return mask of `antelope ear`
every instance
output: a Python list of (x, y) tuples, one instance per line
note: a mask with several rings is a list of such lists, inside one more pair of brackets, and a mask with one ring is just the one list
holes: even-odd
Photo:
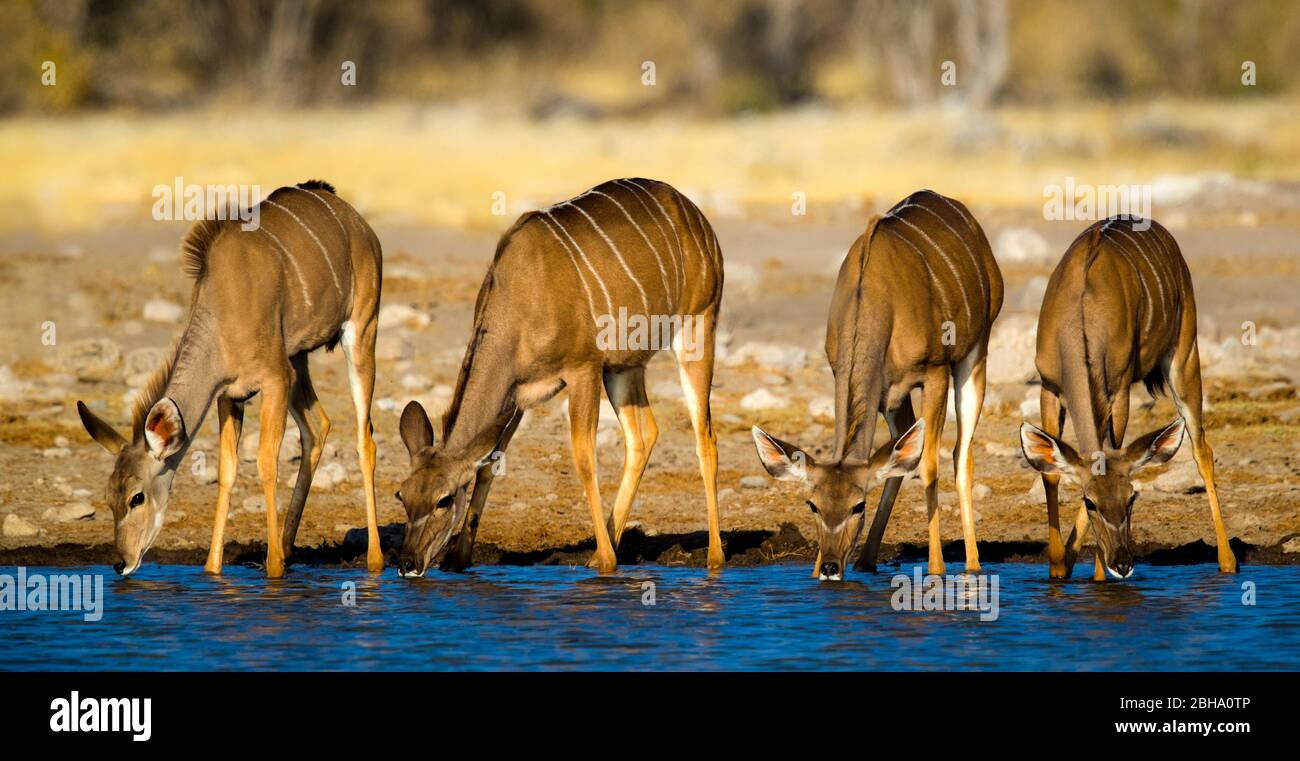
[(1077, 453), (1069, 445), (1030, 423), (1026, 422), (1021, 425), (1020, 434), (1022, 453), (1029, 465), (1040, 472), (1074, 478), (1074, 468), (1082, 464)]
[(168, 398), (163, 398), (154, 404), (147, 415), (144, 431), (147, 446), (154, 457), (159, 460), (163, 460), (180, 450), (183, 444), (185, 431), (181, 413), (173, 401)]
[(93, 414), (83, 402), (77, 401), (77, 408), (80, 419), (85, 429), (92, 438), (111, 454), (115, 455), (129, 442), (107, 423)]
[(434, 436), (433, 429), (426, 412), (419, 402), (412, 400), (404, 408), (400, 421), (400, 434), (408, 452), (412, 457), (420, 451), (434, 443)]
[(778, 480), (800, 482), (806, 482), (808, 469), (816, 464), (813, 458), (794, 445), (780, 440), (766, 433), (754, 425), (751, 431), (760, 461), (770, 475)]
[(1126, 447), (1124, 456), (1131, 463), (1134, 470), (1153, 464), (1161, 464), (1171, 459), (1179, 449), (1185, 433), (1185, 425), (1183, 420), (1180, 418), (1163, 428), (1144, 435)]
[(923, 419), (919, 419), (905, 432), (895, 440), (887, 443), (878, 449), (868, 462), (868, 467), (875, 470), (877, 480), (883, 481), (889, 478), (907, 475), (916, 469), (923, 453), (925, 424)]

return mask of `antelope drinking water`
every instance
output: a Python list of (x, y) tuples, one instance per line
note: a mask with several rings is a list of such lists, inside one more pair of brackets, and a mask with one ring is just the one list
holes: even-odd
[[(1093, 578), (1128, 578), (1134, 567), (1131, 520), (1136, 495), (1130, 479), (1139, 469), (1171, 459), (1187, 431), (1191, 436), (1193, 456), (1206, 488), (1216, 535), (1220, 571), (1230, 574), (1238, 569), (1224, 527), (1214, 480), (1213, 455), (1202, 426), (1202, 393), (1197, 336), (1197, 315), (1190, 273), (1174, 238), (1160, 224), (1131, 217), (1113, 217), (1093, 224), (1074, 240), (1051, 276), (1038, 322), (1036, 366), (1041, 378), (1041, 429), (1027, 422), (1021, 428), (1022, 451), (1030, 464), (1042, 473), (1049, 521), (1049, 573), (1052, 578), (1068, 578), (1089, 525), (1098, 545)], [(1180, 418), (1124, 446), (1131, 386), (1141, 380), (1153, 394), (1169, 388)], [(1062, 476), (1079, 482), (1084, 497), (1067, 545), (1060, 542), (1058, 484)], [(1059, 439), (1068, 409), (1079, 445), (1078, 451)]]
[[(406, 405), (399, 428), (411, 458), (411, 472), (396, 495), (407, 511), (407, 528), (398, 568), (403, 576), (422, 576), (436, 560), (449, 569), (464, 568), (470, 561), (475, 534), (494, 474), (490, 457), (507, 446), (524, 411), (567, 389), (574, 464), (590, 508), (596, 542), (594, 562), (601, 574), (615, 570), (615, 551), (658, 431), (645, 390), (645, 366), (661, 345), (634, 330), (625, 340), (610, 341), (612, 324), (638, 324), (656, 332), (674, 351), (694, 430), (708, 513), (708, 566), (719, 567), (724, 563), (716, 500), (717, 455), (709, 402), (714, 359), (714, 337), (723, 283), (722, 255), (712, 228), (694, 203), (665, 183), (640, 178), (608, 181), (569, 201), (523, 215), (501, 238), (476, 302), (472, 332), (440, 440), (436, 441), (426, 412), (416, 401)], [(602, 383), (617, 414), (626, 443), (623, 476), (608, 523), (604, 517), (596, 477), (595, 440)], [(444, 550), (457, 531), (455, 546), (445, 558)]]
[[(827, 325), (826, 353), (835, 377), (836, 428), (830, 459), (820, 464), (796, 446), (772, 437), (755, 426), (752, 432), (761, 462), (772, 477), (802, 483), (811, 488), (810, 508), (815, 515), (820, 549), (813, 573), (824, 580), (839, 580), (864, 522), (867, 491), (874, 481), (886, 481), (858, 568), (874, 571), (877, 552), (904, 474), (919, 466), (927, 502), (929, 525), (928, 573), (944, 574), (938, 520), (937, 457), (950, 380), (954, 383), (958, 429), (954, 460), (964, 534), (967, 572), (979, 571), (972, 501), (973, 473), (972, 444), (984, 397), (987, 348), (992, 323), (1002, 308), (1003, 280), (983, 231), (963, 204), (925, 189), (909, 196), (884, 215), (873, 217), (844, 260), (836, 284)], [(893, 441), (871, 454), (877, 410), (884, 414)], [(922, 419), (916, 420), (909, 394), (916, 386), (922, 387)]]
[[(379, 241), (367, 223), (323, 181), (312, 181), (276, 190), (261, 203), (259, 228), (243, 232), (238, 221), (201, 220), (192, 227), (182, 245), (184, 268), (194, 280), (188, 321), (171, 357), (145, 387), (134, 406), (132, 439), (128, 440), (79, 402), (77, 407), (87, 433), (117, 458), (108, 485), (108, 503), (114, 513), (116, 546), (122, 561), (114, 567), (123, 576), (134, 572), (161, 529), (175, 473), (214, 398), (217, 403), (220, 432), (217, 506), (206, 572), (221, 573), (224, 529), (236, 467), (244, 404), (257, 393), (261, 395), (258, 469), (266, 504), (268, 576), (281, 576), (331, 424), (314, 392), (308, 372), (308, 352), (341, 343), (345, 354), (358, 428), (357, 447), (363, 476), (369, 540), (367, 563), (372, 572), (382, 569), (374, 493), (375, 448), (370, 421), (382, 260)], [(288, 411), (300, 428), (303, 455), (282, 531), (277, 528), (275, 493), (278, 457)]]

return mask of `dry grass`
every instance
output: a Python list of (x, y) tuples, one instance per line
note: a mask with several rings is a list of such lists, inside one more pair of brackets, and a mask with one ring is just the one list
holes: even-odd
[(727, 121), (661, 117), (645, 121), (558, 119), (540, 122), (468, 107), (396, 108), (307, 113), (199, 112), (156, 117), (117, 113), (57, 119), (18, 118), (0, 123), (0, 230), (74, 230), (149, 221), (153, 187), (183, 176), (186, 182), (260, 184), (263, 190), (312, 177), (326, 177), (368, 214), (380, 219), (460, 227), (502, 227), (507, 221), (492, 215), (492, 193), (505, 192), (509, 218), (614, 176), (640, 175), (664, 178), (693, 194), (710, 213), (725, 215), (756, 207), (784, 210), (796, 190), (806, 192), (811, 213), (895, 199), (921, 186), (933, 186), (974, 203), (1025, 208), (1041, 203), (1043, 187), (1072, 174), (1081, 182), (1103, 184), (1148, 181), (1162, 174), (1222, 170), (1248, 177), (1285, 180), (1300, 177), (1300, 132), (1293, 128), (1300, 110), (1292, 99), (1223, 102), (1160, 102), (1135, 108), (1104, 105), (1005, 109), (987, 114), (941, 109), (910, 112), (810, 109)]

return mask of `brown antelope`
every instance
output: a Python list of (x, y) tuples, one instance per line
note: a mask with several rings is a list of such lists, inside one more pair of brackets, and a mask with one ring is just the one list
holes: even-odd
[[(596, 545), (593, 561), (602, 574), (616, 569), (615, 552), (658, 431), (645, 391), (645, 366), (656, 350), (672, 343), (693, 427), (705, 489), (709, 534), (708, 565), (714, 569), (724, 564), (716, 500), (717, 455), (709, 402), (714, 360), (714, 337), (723, 283), (722, 254), (710, 224), (690, 200), (665, 183), (640, 178), (608, 181), (568, 201), (523, 215), (501, 238), (477, 299), (472, 331), (453, 397), (437, 444), (426, 411), (415, 401), (405, 407), (399, 428), (411, 458), (411, 472), (396, 495), (407, 511), (407, 530), (397, 570), (404, 576), (422, 576), (436, 559), (446, 568), (461, 569), (470, 563), (474, 537), (494, 474), (491, 455), (505, 450), (524, 411), (567, 389), (574, 463), (592, 514)], [(602, 383), (621, 424), (626, 450), (622, 479), (607, 526), (597, 485), (595, 440)], [(610, 327), (640, 325), (622, 340), (612, 340)], [(443, 558), (448, 541), (459, 530), (454, 549)]]
[[(753, 428), (753, 435), (761, 462), (774, 478), (801, 482), (812, 488), (808, 504), (816, 517), (820, 550), (812, 573), (825, 580), (838, 580), (863, 526), (869, 475), (886, 480), (858, 568), (874, 571), (877, 552), (904, 474), (919, 465), (928, 507), (929, 573), (944, 573), (938, 520), (937, 453), (944, 422), (950, 377), (955, 389), (958, 432), (954, 460), (964, 533), (967, 572), (979, 571), (972, 501), (973, 473), (972, 444), (983, 401), (988, 339), (1003, 300), (1003, 279), (982, 229), (962, 203), (925, 189), (906, 198), (883, 216), (875, 215), (849, 251), (838, 275), (827, 324), (826, 353), (835, 377), (836, 426), (829, 461), (819, 464), (797, 447)], [(884, 415), (893, 441), (869, 457), (878, 409)], [(917, 385), (922, 388), (922, 419), (917, 422), (909, 394)]]
[[(1095, 223), (1074, 240), (1051, 276), (1038, 321), (1036, 366), (1041, 378), (1041, 430), (1026, 421), (1021, 428), (1022, 451), (1030, 464), (1042, 473), (1048, 513), (1050, 577), (1068, 578), (1089, 525), (1098, 545), (1093, 578), (1104, 581), (1106, 571), (1119, 579), (1131, 576), (1134, 560), (1130, 521), (1136, 496), (1130, 478), (1144, 466), (1165, 462), (1177, 452), (1186, 429), (1191, 435), (1193, 455), (1207, 492), (1216, 533), (1220, 571), (1236, 573), (1237, 565), (1224, 528), (1214, 478), (1212, 453), (1202, 427), (1202, 393), (1197, 336), (1197, 315), (1190, 273), (1174, 238), (1156, 222), (1119, 216)], [(1179, 413), (1177, 420), (1122, 447), (1128, 420), (1130, 387), (1141, 380), (1153, 394), (1169, 389)], [(1079, 482), (1084, 497), (1067, 545), (1062, 545), (1059, 526), (1058, 486), (1061, 476)], [(1068, 409), (1079, 445), (1078, 451), (1059, 439)]]
[[(138, 397), (133, 411), (133, 435), (129, 441), (79, 402), (78, 411), (88, 434), (116, 457), (106, 496), (115, 518), (115, 541), (122, 561), (114, 567), (122, 576), (134, 572), (160, 531), (176, 471), (214, 398), (217, 402), (220, 432), (217, 506), (206, 572), (221, 573), (224, 531), (246, 401), (261, 394), (258, 470), (265, 498), (267, 534), (267, 576), (282, 575), (330, 425), (308, 377), (308, 352), (342, 343), (358, 425), (357, 446), (363, 477), (369, 539), (367, 562), (372, 571), (382, 570), (374, 491), (375, 450), (370, 421), (382, 260), (379, 241), (367, 223), (323, 181), (311, 181), (277, 190), (260, 203), (260, 226), (245, 232), (237, 221), (204, 220), (194, 224), (182, 243), (183, 265), (194, 281), (187, 323), (170, 359), (157, 372)], [(278, 457), (288, 411), (300, 428), (303, 453), (282, 533), (278, 530), (275, 495)]]

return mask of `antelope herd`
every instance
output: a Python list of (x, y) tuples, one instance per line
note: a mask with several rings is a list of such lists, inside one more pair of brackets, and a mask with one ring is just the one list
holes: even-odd
[[(646, 392), (645, 366), (659, 349), (674, 352), (694, 433), (707, 513), (709, 569), (725, 565), (717, 496), (718, 449), (709, 404), (725, 267), (717, 237), (699, 207), (667, 183), (630, 177), (603, 183), (574, 198), (521, 216), (501, 238), (474, 305), (472, 328), (453, 395), (437, 436), (425, 408), (412, 400), (401, 413), (400, 432), (411, 466), (396, 495), (408, 518), (396, 570), (404, 578), (468, 567), (494, 473), (493, 461), (508, 445), (525, 411), (567, 390), (573, 463), (591, 513), (598, 573), (614, 572), (618, 544), (659, 432)], [(246, 401), (261, 394), (257, 464), (266, 513), (268, 577), (282, 576), (331, 425), (309, 378), (308, 353), (320, 347), (344, 349), (357, 428), (371, 572), (383, 570), (374, 488), (376, 449), (370, 417), (382, 275), (382, 247), (368, 223), (325, 182), (311, 181), (277, 190), (259, 204), (260, 225), (245, 231), (236, 220), (196, 222), (181, 244), (184, 269), (194, 281), (188, 318), (179, 342), (137, 398), (129, 440), (79, 402), (80, 420), (91, 437), (116, 457), (107, 488), (122, 576), (134, 572), (160, 533), (176, 472), (214, 400), (219, 420), (218, 494), (206, 572), (221, 574), (224, 534)], [(980, 571), (975, 519), (973, 446), (984, 397), (990, 333), (1003, 302), (1003, 280), (984, 232), (965, 204), (924, 189), (870, 220), (848, 250), (831, 295), (825, 349), (835, 382), (833, 444), (824, 460), (752, 427), (760, 464), (772, 477), (804, 485), (819, 541), (813, 577), (841, 581), (866, 523), (866, 499), (874, 484), (883, 486), (856, 568), (873, 572), (883, 535), (905, 477), (918, 470), (928, 515), (928, 573), (945, 573), (939, 525), (938, 452), (951, 390), (957, 428), (953, 460), (968, 574)], [(1192, 279), (1173, 236), (1152, 220), (1117, 215), (1092, 225), (1071, 244), (1052, 275), (1038, 320), (1036, 366), (1041, 382), (1041, 425), (1024, 422), (1019, 438), (1026, 463), (1041, 472), (1046, 502), (1050, 578), (1068, 578), (1089, 527), (1096, 545), (1094, 579), (1130, 577), (1135, 559), (1131, 530), (1135, 471), (1171, 459), (1187, 433), (1211, 508), (1221, 572), (1236, 572), (1215, 486), (1213, 456), (1202, 425), (1202, 395)], [(607, 517), (597, 482), (595, 441), (602, 385), (619, 421), (625, 447), (622, 479)], [(1173, 397), (1179, 418), (1124, 445), (1131, 387), (1137, 382)], [(277, 521), (277, 468), (287, 415), (299, 426), (303, 454), (282, 526)], [(1060, 479), (1077, 481), (1083, 496), (1069, 540), (1060, 539)], [(1060, 438), (1067, 410), (1073, 420), (1077, 449)], [(884, 416), (889, 440), (875, 445), (876, 413)], [(912, 408), (911, 391), (920, 388), (920, 417)]]

